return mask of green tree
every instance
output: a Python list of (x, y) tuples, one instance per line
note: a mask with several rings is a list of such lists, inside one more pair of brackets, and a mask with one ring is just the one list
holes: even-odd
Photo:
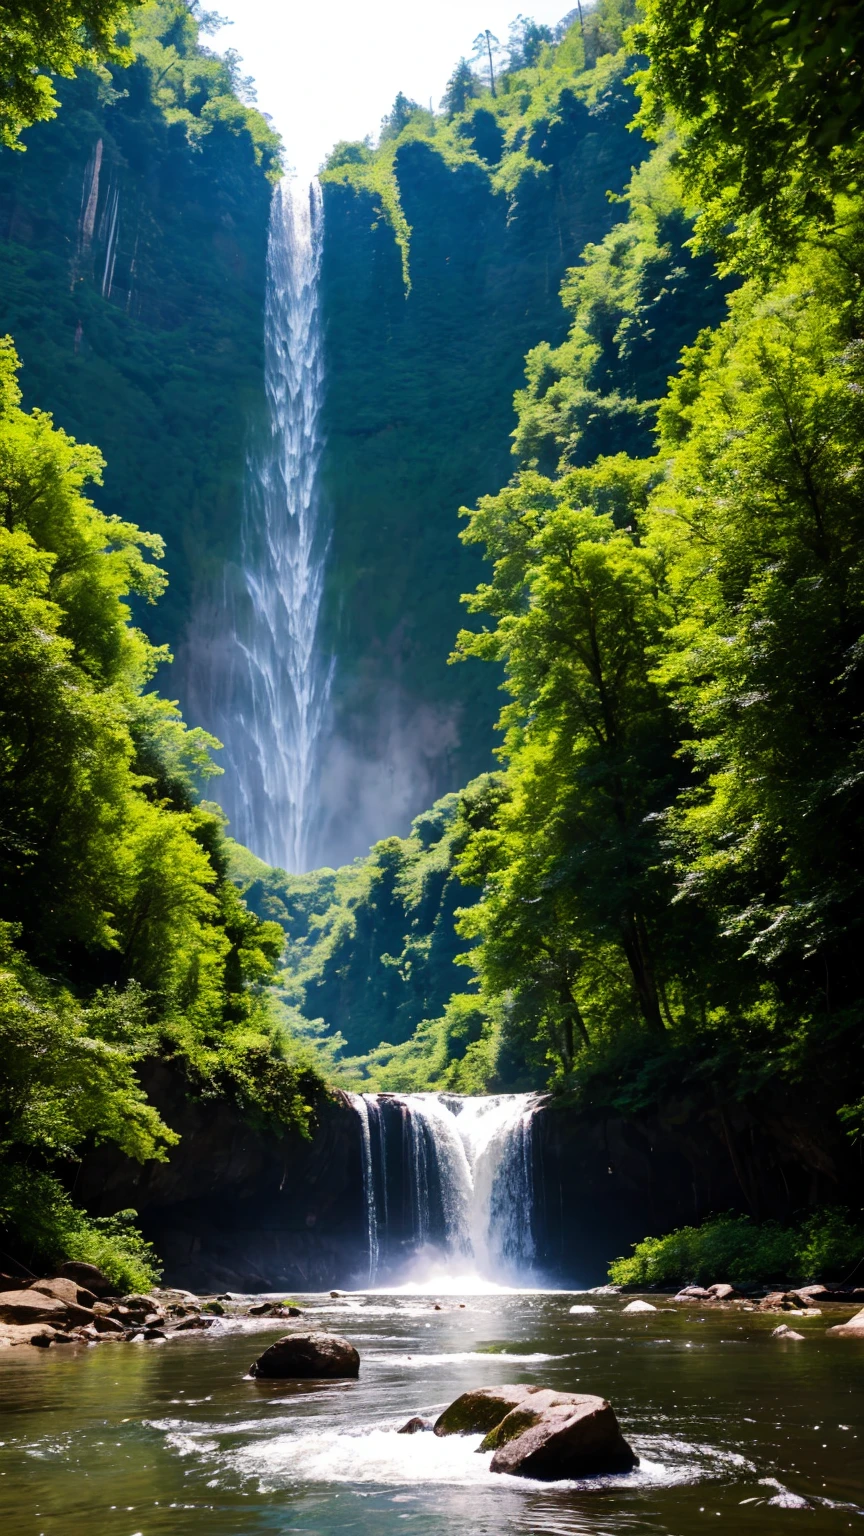
[(729, 220), (737, 221), (744, 235), (754, 223), (762, 229), (763, 257), (803, 236), (814, 219), (830, 222), (832, 200), (837, 191), (858, 184), (862, 168), (862, 131), (864, 127), (864, 5), (859, 1), (823, 4), (820, 0), (761, 0), (755, 4), (728, 0), (706, 7), (695, 0), (644, 0), (643, 17), (630, 34), (634, 46), (649, 55), (650, 67), (637, 83), (642, 97), (641, 125), (652, 132), (662, 131), (668, 113), (673, 112), (683, 137), (680, 161), (684, 175), (705, 211), (701, 229), (708, 238), (721, 242)]
[(469, 102), (478, 95), (477, 81), (472, 68), (464, 57), (459, 60), (448, 81), (441, 106), (449, 119), (464, 112)]
[[(652, 657), (667, 620), (662, 561), (640, 542), (638, 529), (652, 470), (623, 459), (600, 461), (594, 470), (572, 473), (556, 484), (527, 472), (498, 496), (481, 500), (463, 537), (483, 544), (494, 567), (494, 578), (468, 600), (471, 611), (492, 613), (496, 629), (461, 633), (458, 654), (505, 662), (512, 701), (502, 712), (508, 793), (494, 827), (472, 837), (459, 866), (463, 878), (484, 883), (484, 897), (462, 920), (461, 932), (480, 941), (474, 959), (492, 996), (527, 984), (535, 999), (535, 1015), (558, 1036), (561, 1061), (571, 1067), (578, 1039), (589, 1040), (588, 999), (602, 970), (611, 978), (610, 1008), (620, 1016), (629, 1008), (654, 1033), (670, 1021), (666, 991), (671, 959), (670, 876), (658, 835), (676, 785), (674, 720), (651, 674)], [(618, 526), (606, 507), (618, 500), (627, 508), (628, 526)]]
[(488, 70), (490, 92), (494, 98), (496, 94), (495, 59), (500, 49), (499, 39), (487, 28), (477, 34), (473, 44), (472, 60)]
[(414, 115), (421, 110), (419, 104), (408, 98), (400, 90), (397, 94), (391, 111), (381, 120), (380, 141), (385, 141), (397, 138)]
[(652, 517), (652, 544), (663, 548), (673, 592), (684, 600), (658, 673), (687, 715), (698, 784), (678, 815), (686, 898), (715, 909), (721, 926), (777, 985), (780, 1016), (839, 1024), (844, 1009), (860, 1010), (861, 856), (864, 816), (860, 771), (863, 751), (860, 655), (864, 594), (864, 485), (857, 444), (864, 429), (859, 288), (863, 231), (852, 217), (828, 244), (813, 247), (767, 290), (754, 279), (732, 301), (730, 319), (691, 350), (661, 412), (661, 445), (667, 468)]
[(59, 104), (50, 75), (70, 77), (81, 68), (96, 68), (102, 61), (127, 62), (130, 54), (118, 41), (118, 31), (126, 22), (130, 12), (143, 0), (28, 0), (24, 3), (0, 4), (0, 145), (21, 149), (20, 132), (34, 123), (54, 118)]
[(175, 706), (146, 689), (157, 664), (170, 659), (131, 624), (128, 597), (154, 601), (164, 585), (157, 566), (162, 541), (98, 510), (83, 492), (101, 477), (102, 457), (56, 428), (46, 414), (21, 410), (15, 351), (7, 338), (0, 348), (0, 949), (0, 1052), (5, 1063), (0, 1105), (0, 1218), (47, 1257), (117, 1241), (120, 1266), (137, 1263), (127, 1235), (100, 1233), (70, 1206), (51, 1169), (85, 1145), (107, 1139), (138, 1159), (162, 1155), (174, 1139), (141, 1091), (135, 1064), (154, 1054), (172, 1063), (202, 1094), (227, 1095), (272, 1124), (305, 1129), (320, 1081), (277, 1024), (267, 989), (284, 944), (280, 928), (249, 913), (228, 878), (221, 812), (200, 801), (198, 785), (212, 770), (213, 737), (186, 728)]
[(554, 40), (553, 30), (548, 26), (536, 23), (533, 19), (524, 17), (521, 12), (509, 26), (508, 59), (508, 68), (513, 71), (532, 67), (537, 63), (544, 47), (552, 44)]

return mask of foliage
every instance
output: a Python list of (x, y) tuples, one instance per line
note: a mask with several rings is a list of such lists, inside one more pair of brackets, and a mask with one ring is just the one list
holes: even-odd
[(148, 0), (130, 21), (126, 61), (55, 82), (62, 105), (56, 120), (25, 133), (26, 154), (0, 154), (0, 331), (13, 333), (23, 363), (22, 382), (28, 407), (37, 403), (79, 442), (98, 442), (109, 467), (94, 496), (102, 509), (163, 536), (171, 584), (159, 608), (148, 610), (151, 639), (177, 644), (187, 624), (194, 595), (234, 552), (249, 431), (264, 409), (262, 328), (267, 232), (272, 182), (279, 172), (280, 146), (263, 118), (235, 95), (236, 66), (209, 51), (202, 13), (176, 0), (157, 5)]
[(252, 82), (241, 75), (239, 54), (230, 49), (221, 57), (201, 44), (199, 35), (208, 16), (182, 0), (146, 0), (142, 10), (136, 14), (130, 32), (130, 46), (135, 58), (143, 62), (150, 76), (152, 97), (169, 124), (181, 124), (191, 145), (197, 145), (217, 127), (234, 134), (249, 137), (256, 162), (274, 183), (282, 172), (281, 141), (266, 119), (254, 107)]
[(730, 1214), (711, 1219), (696, 1227), (686, 1226), (659, 1238), (649, 1237), (634, 1246), (633, 1256), (615, 1260), (609, 1267), (610, 1279), (617, 1284), (639, 1287), (721, 1283), (744, 1285), (797, 1280), (844, 1280), (864, 1259), (864, 1227), (841, 1208), (824, 1208), (810, 1213), (794, 1227), (785, 1227), (776, 1222), (755, 1223), (750, 1217)]
[(723, 0), (707, 9), (696, 0), (645, 0), (644, 17), (632, 32), (633, 45), (650, 55), (650, 67), (638, 82), (643, 102), (640, 122), (647, 130), (663, 131), (668, 113), (673, 113), (682, 135), (681, 167), (703, 210), (702, 236), (722, 243), (730, 219), (738, 226), (731, 254), (743, 243), (764, 258), (812, 232), (815, 221), (831, 226), (835, 193), (858, 183), (862, 167), (862, 68), (863, 6), (857, 3), (822, 4), (822, 0), (772, 0), (772, 4)]
[(464, 56), (458, 62), (448, 81), (441, 104), (441, 108), (450, 120), (465, 112), (469, 102), (477, 96), (479, 87), (473, 71)]
[(460, 796), (449, 794), (413, 822), (410, 838), (388, 838), (374, 846), (367, 858), (335, 871), (328, 869), (297, 876), (270, 869), (233, 844), (232, 873), (247, 903), (261, 918), (278, 921), (286, 933), (285, 970), (280, 981), (280, 995), (291, 1030), (312, 1047), (343, 1082), (347, 1074), (363, 1075), (365, 1055), (385, 1040), (389, 1051), (409, 1041), (418, 1025), (445, 1012), (448, 1000), (462, 978), (454, 963), (460, 944), (453, 927), (455, 910), (472, 898), (455, 873), (455, 861), (472, 825), (487, 817), (494, 780), (487, 776), (472, 783)]
[(99, 67), (103, 60), (127, 62), (129, 55), (120, 45), (117, 31), (127, 20), (129, 13), (143, 0), (27, 0), (23, 3), (2, 4), (0, 12), (0, 145), (21, 150), (20, 135), (27, 126), (53, 118), (59, 105), (51, 74), (69, 78), (79, 69)]
[(694, 227), (671, 163), (675, 143), (668, 138), (634, 174), (623, 200), (629, 205), (628, 218), (614, 227), (601, 242), (588, 244), (562, 286), (562, 301), (574, 318), (567, 340), (557, 349), (544, 342), (528, 352), (525, 387), (515, 395), (518, 419), (513, 450), (522, 464), (529, 464), (551, 474), (617, 451), (650, 454), (657, 409), (682, 348), (707, 324), (720, 322), (724, 314), (723, 291), (708, 256), (694, 256), (689, 248)]
[(861, 620), (860, 353), (860, 232), (850, 209), (831, 242), (816, 243), (769, 286), (755, 276), (729, 299), (729, 319), (689, 349), (659, 413), (659, 454), (653, 459), (609, 458), (551, 481), (529, 470), (470, 514), (466, 538), (480, 540), (494, 563), (494, 576), (469, 602), (492, 616), (495, 628), (461, 637), (461, 653), (505, 661), (512, 700), (503, 713), (506, 794), (494, 829), (470, 840), (458, 866), (462, 878), (484, 884), (483, 899), (462, 919), (461, 932), (480, 941), (473, 957), (489, 1000), (513, 993), (529, 1040), (547, 1040), (552, 1060), (590, 1079), (615, 1039), (631, 1073), (634, 1023), (710, 1059), (721, 1036), (735, 1040), (731, 1092), (779, 1070), (791, 1084), (815, 1069), (835, 1111), (862, 1081), (857, 954), (860, 949), (860, 706), (857, 661)]
[(0, 1229), (6, 1243), (14, 1243), (29, 1269), (38, 1266), (49, 1272), (67, 1260), (94, 1264), (123, 1292), (148, 1292), (162, 1274), (157, 1257), (135, 1226), (137, 1214), (133, 1209), (117, 1212), (113, 1217), (90, 1217), (75, 1207), (58, 1179), (46, 1173), (14, 1165), (0, 1167)]
[(104, 1250), (123, 1266), (138, 1262), (119, 1228), (96, 1227), (67, 1205), (49, 1171), (105, 1140), (137, 1160), (165, 1156), (177, 1138), (146, 1098), (135, 1067), (154, 1055), (175, 1063), (195, 1092), (227, 1095), (271, 1124), (306, 1130), (320, 1079), (280, 1029), (265, 992), (283, 944), (280, 928), (249, 913), (226, 876), (221, 813), (199, 799), (197, 784), (214, 770), (208, 752), (218, 744), (200, 730), (187, 730), (175, 706), (144, 690), (163, 655), (130, 621), (129, 595), (155, 601), (164, 583), (153, 561), (161, 555), (161, 540), (97, 510), (84, 491), (102, 473), (101, 455), (54, 427), (47, 414), (21, 410), (15, 353), (7, 338), (0, 351), (0, 1043), (5, 1068), (0, 1093), (0, 1155), (19, 1194), (32, 1176), (37, 1227), (21, 1227), (18, 1239), (66, 1253)]
[[(322, 176), (325, 216), (321, 285), (327, 381), (323, 412), (322, 494), (334, 527), (322, 604), (321, 650), (338, 658), (331, 697), (336, 743), (327, 771), (325, 797), (333, 823), (317, 857), (331, 864), (361, 852), (386, 831), (406, 832), (413, 812), (490, 767), (499, 678), (496, 668), (446, 666), (459, 620), (459, 593), (473, 588), (483, 572), (481, 554), (455, 537), (457, 507), (499, 487), (507, 478), (513, 395), (523, 376), (525, 353), (545, 336), (554, 350), (564, 340), (568, 318), (558, 300), (559, 283), (589, 241), (596, 244), (625, 213), (607, 194), (622, 191), (648, 147), (626, 128), (634, 109), (625, 57), (602, 56), (596, 68), (583, 72), (578, 19), (541, 66), (504, 76), (497, 99), (483, 93), (452, 120), (417, 112), (399, 137), (370, 152), (360, 143), (355, 165), (342, 159)], [(658, 337), (669, 337), (668, 366), (658, 363), (659, 382), (636, 380), (643, 400), (661, 395), (678, 345), (671, 327), (672, 300), (665, 301)], [(706, 280), (681, 328), (680, 343), (692, 341), (701, 323), (721, 307)], [(383, 199), (398, 195), (403, 219), (398, 247)], [(655, 365), (647, 341), (639, 353), (639, 370)], [(369, 792), (393, 763), (396, 781)], [(660, 288), (669, 269), (659, 257), (655, 276)], [(411, 292), (404, 290), (402, 258), (410, 264)], [(388, 825), (380, 805), (392, 805)], [(636, 440), (614, 445), (639, 450)]]

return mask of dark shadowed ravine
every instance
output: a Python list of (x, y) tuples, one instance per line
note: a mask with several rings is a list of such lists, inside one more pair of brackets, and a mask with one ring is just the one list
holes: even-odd
[[(827, 1336), (833, 1314), (802, 1320), (803, 1341), (784, 1343), (771, 1337), (777, 1317), (682, 1308), (656, 1297), (657, 1313), (624, 1316), (621, 1296), (503, 1292), (491, 1295), (376, 1294), (302, 1300), (305, 1321), (346, 1335), (362, 1353), (360, 1381), (322, 1386), (251, 1380), (248, 1365), (286, 1325), (265, 1325), (169, 1343), (6, 1351), (0, 1363), (0, 1525), (6, 1536), (244, 1536), (326, 1533), (496, 1536), (504, 1530), (542, 1536), (687, 1536), (710, 1529), (768, 1536), (804, 1525), (810, 1536), (864, 1528), (864, 1416), (861, 1391), (864, 1340)], [(491, 1475), (472, 1438), (450, 1439), (394, 1433), (410, 1415), (438, 1410), (468, 1387), (526, 1381), (607, 1395), (642, 1462), (635, 1473), (586, 1483), (542, 1485)]]

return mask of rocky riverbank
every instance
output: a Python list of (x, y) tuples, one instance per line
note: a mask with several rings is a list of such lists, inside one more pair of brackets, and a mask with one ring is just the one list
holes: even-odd
[(54, 1276), (24, 1281), (4, 1275), (0, 1292), (0, 1348), (24, 1345), (45, 1348), (58, 1345), (116, 1342), (160, 1342), (178, 1335), (207, 1331), (220, 1320), (248, 1319), (255, 1320), (299, 1318), (302, 1310), (292, 1303), (239, 1297), (227, 1293), (199, 1296), (182, 1289), (158, 1287), (147, 1293), (117, 1294), (109, 1279), (93, 1265), (69, 1262)]

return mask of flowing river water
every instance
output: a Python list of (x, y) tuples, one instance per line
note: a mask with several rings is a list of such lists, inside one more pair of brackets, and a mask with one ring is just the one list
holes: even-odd
[[(831, 1314), (797, 1323), (806, 1339), (786, 1344), (770, 1337), (777, 1317), (731, 1311), (702, 1312), (655, 1299), (660, 1311), (625, 1315), (621, 1296), (501, 1291), (455, 1297), (397, 1293), (301, 1298), (306, 1322), (350, 1337), (362, 1355), (359, 1381), (320, 1385), (251, 1380), (247, 1366), (285, 1324), (218, 1324), (208, 1335), (162, 1343), (8, 1350), (0, 1358), (0, 1527), (6, 1536), (321, 1536), (499, 1536), (509, 1532), (546, 1536), (692, 1536), (709, 1530), (766, 1536), (801, 1528), (814, 1536), (864, 1528), (864, 1341), (825, 1336)], [(543, 1485), (491, 1474), (474, 1437), (399, 1436), (396, 1429), (413, 1413), (432, 1415), (467, 1387), (525, 1381), (604, 1394), (642, 1460), (635, 1473), (578, 1484)]]

